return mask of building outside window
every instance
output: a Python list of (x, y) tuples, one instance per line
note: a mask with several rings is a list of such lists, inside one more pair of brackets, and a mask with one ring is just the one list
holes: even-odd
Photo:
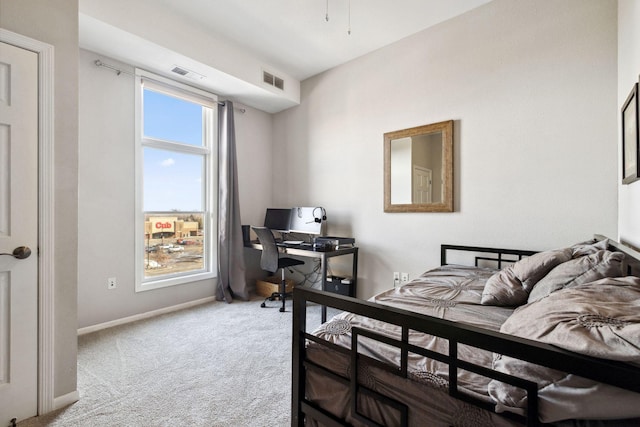
[(181, 284), (214, 277), (217, 269), (214, 242), (216, 220), (213, 195), (217, 194), (217, 182), (214, 167), (217, 148), (214, 116), (217, 111), (217, 100), (215, 95), (142, 71), (137, 70), (139, 88), (136, 92), (136, 204), (137, 208), (136, 231), (136, 266), (137, 270), (136, 291), (140, 291)]

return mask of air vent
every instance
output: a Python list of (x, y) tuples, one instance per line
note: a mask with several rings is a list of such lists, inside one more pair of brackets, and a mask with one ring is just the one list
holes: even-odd
[(263, 71), (263, 81), (268, 84), (273, 86), (274, 84), (274, 76), (271, 74), (265, 71), (264, 73)]
[(176, 66), (171, 71), (175, 73), (179, 74), (183, 76), (185, 76), (190, 72), (188, 71), (183, 69)]
[(184, 77), (197, 81), (205, 79), (205, 76), (188, 69), (175, 65), (173, 65), (172, 72)]
[(263, 82), (271, 86), (273, 86), (281, 90), (284, 90), (284, 80), (281, 78), (274, 75), (273, 74), (266, 71), (263, 71)]

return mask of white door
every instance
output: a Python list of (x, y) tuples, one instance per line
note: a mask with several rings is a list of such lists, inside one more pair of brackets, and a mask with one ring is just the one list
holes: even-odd
[(412, 203), (432, 203), (432, 170), (413, 165), (413, 198)]
[[(8, 425), (12, 417), (21, 420), (37, 414), (37, 338), (38, 269), (37, 252), (38, 224), (37, 220), (38, 126), (38, 54), (0, 42), (0, 255), (0, 331), (0, 425)], [(28, 257), (20, 247), (30, 247), (33, 253)]]

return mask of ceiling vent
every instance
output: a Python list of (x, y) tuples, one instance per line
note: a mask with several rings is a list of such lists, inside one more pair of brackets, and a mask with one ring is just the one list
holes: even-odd
[(171, 70), (172, 72), (184, 77), (197, 81), (205, 79), (205, 76), (180, 66), (174, 65), (172, 69)]
[(281, 78), (274, 75), (273, 74), (266, 71), (263, 71), (263, 82), (271, 86), (273, 86), (281, 90), (284, 90), (284, 80)]

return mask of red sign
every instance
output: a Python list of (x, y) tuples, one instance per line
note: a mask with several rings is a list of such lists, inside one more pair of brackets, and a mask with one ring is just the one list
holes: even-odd
[(158, 222), (155, 224), (155, 228), (158, 229), (168, 229), (172, 228), (172, 224), (168, 222), (162, 223), (163, 222)]

